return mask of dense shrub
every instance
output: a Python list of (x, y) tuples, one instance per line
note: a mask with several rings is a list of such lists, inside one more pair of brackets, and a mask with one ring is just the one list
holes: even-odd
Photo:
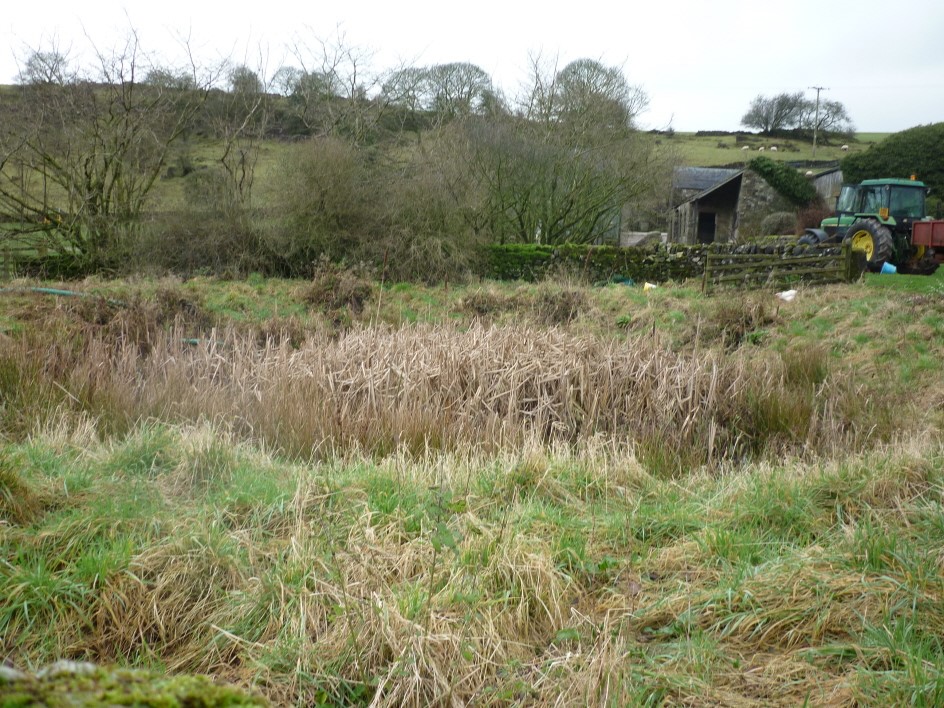
[(880, 178), (906, 178), (913, 174), (937, 192), (944, 188), (944, 163), (940, 157), (944, 152), (944, 122), (910, 128), (892, 135), (879, 144), (872, 146), (867, 151), (845, 157), (840, 164), (846, 182), (859, 182), (865, 179)]
[(759, 174), (780, 194), (797, 206), (806, 206), (816, 201), (818, 197), (814, 186), (793, 168), (783, 163), (775, 161), (765, 157), (758, 157), (750, 160), (749, 167)]
[(300, 144), (281, 166), (280, 198), (274, 227), (267, 241), (270, 258), (282, 264), (282, 270), (310, 266), (324, 256), (333, 261), (370, 264), (387, 277), (399, 280), (455, 280), (466, 276), (478, 252), (476, 237), (464, 219), (463, 206), (449, 188), (455, 186), (454, 165), (434, 151), (401, 151), (398, 156), (361, 150), (337, 138), (318, 138)]
[(760, 230), (762, 235), (776, 235), (789, 234), (794, 232), (796, 227), (796, 215), (792, 212), (775, 212), (765, 216), (761, 223)]
[(129, 272), (177, 273), (184, 275), (203, 273), (238, 275), (256, 271), (271, 274), (282, 274), (269, 256), (259, 224), (249, 212), (206, 213), (192, 208), (166, 213), (148, 222), (133, 240), (129, 240), (124, 269)]

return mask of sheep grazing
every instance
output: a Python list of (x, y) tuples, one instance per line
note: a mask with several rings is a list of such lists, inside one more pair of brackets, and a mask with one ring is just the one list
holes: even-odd
[(762, 146), (758, 148), (758, 151), (764, 151), (766, 147)]
[(815, 173), (811, 170), (807, 170), (805, 173), (805, 176), (808, 177), (812, 177), (814, 174)]
[(743, 151), (747, 151), (750, 150), (750, 147), (748, 146), (744, 146), (740, 149)]
[(778, 147), (776, 146), (771, 146), (770, 149), (770, 151), (774, 152), (778, 151)]
[(841, 151), (845, 151), (844, 152), (849, 150), (849, 145), (843, 144), (840, 148)]

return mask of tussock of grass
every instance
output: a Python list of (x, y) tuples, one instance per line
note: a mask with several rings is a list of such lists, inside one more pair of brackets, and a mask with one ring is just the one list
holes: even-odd
[(21, 463), (16, 457), (5, 452), (0, 452), (0, 518), (9, 523), (23, 524), (32, 520), (46, 505), (45, 495), (39, 490), (32, 488), (23, 478), (21, 472)]
[[(944, 526), (934, 520), (944, 492), (944, 450), (922, 441), (904, 450), (826, 462), (749, 466), (677, 480), (654, 477), (628, 452), (598, 440), (581, 449), (536, 447), (494, 454), (397, 454), (376, 461), (353, 454), (315, 465), (287, 465), (215, 427), (179, 428), (150, 424), (121, 439), (95, 443), (80, 429), (70, 466), (99, 465), (106, 470), (60, 508), (11, 523), (4, 532), (2, 650), (17, 663), (42, 663), (62, 656), (163, 666), (172, 671), (201, 672), (256, 688), (278, 703), (342, 702), (411, 705), (473, 700), (487, 704), (528, 701), (773, 705), (911, 697), (906, 677), (917, 675), (932, 697), (941, 684), (942, 583), (938, 569)], [(54, 436), (7, 448), (7, 456), (45, 460), (44, 451), (68, 448), (67, 425), (58, 425)], [(62, 472), (46, 463), (23, 477), (26, 492), (47, 488)]]

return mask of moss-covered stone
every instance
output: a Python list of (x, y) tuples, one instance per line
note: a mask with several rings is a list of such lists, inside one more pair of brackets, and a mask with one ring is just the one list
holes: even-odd
[(597, 282), (628, 278), (638, 281), (664, 282), (670, 280), (679, 281), (694, 277), (702, 277), (707, 246), (692, 247), (673, 244), (633, 248), (564, 244), (556, 246), (532, 244), (507, 244), (492, 246), (489, 251), (489, 268), (486, 276), (501, 280), (518, 280), (535, 281), (559, 273), (590, 282)]
[(164, 676), (145, 671), (120, 668), (98, 667), (90, 664), (71, 662), (58, 662), (34, 675), (11, 670), (0, 673), (0, 708), (18, 708), (28, 706), (45, 706), (51, 708), (63, 708), (77, 706), (140, 706), (154, 708), (218, 708), (234, 706), (266, 706), (266, 701), (234, 687), (216, 684), (204, 676)]
[[(500, 280), (517, 280), (534, 281), (557, 275), (561, 275), (585, 282), (607, 282), (631, 280), (642, 283), (646, 281), (658, 283), (704, 277), (705, 265), (708, 254), (768, 255), (788, 259), (794, 257), (834, 257), (842, 254), (839, 246), (817, 247), (798, 245), (794, 239), (765, 243), (689, 245), (673, 244), (630, 248), (565, 244), (557, 246), (530, 244), (509, 244), (492, 246), (489, 251), (489, 270), (485, 276)], [(778, 270), (784, 270), (786, 265), (778, 260)]]

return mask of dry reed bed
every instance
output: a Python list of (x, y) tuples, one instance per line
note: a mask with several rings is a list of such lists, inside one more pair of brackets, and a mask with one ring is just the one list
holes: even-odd
[(722, 355), (712, 350), (672, 351), (656, 338), (638, 337), (623, 342), (556, 329), (475, 325), (464, 331), (447, 326), (355, 329), (337, 338), (309, 338), (298, 348), (270, 337), (260, 344), (255, 337), (229, 330), (188, 345), (180, 331), (149, 333), (144, 346), (139, 337), (91, 335), (83, 346), (60, 344), (39, 350), (25, 342), (8, 344), (6, 355), (16, 362), (18, 383), (32, 376), (52, 398), (128, 428), (142, 418), (222, 421), (243, 435), (302, 458), (354, 449), (383, 453), (402, 446), (412, 450), (476, 447), (494, 450), (532, 440), (576, 442), (600, 435), (619, 441), (632, 441), (673, 460), (675, 468), (757, 452), (781, 452), (785, 446), (815, 452), (853, 445), (888, 432), (871, 414), (872, 400), (838, 376), (826, 377), (817, 373), (828, 355), (816, 351), (797, 367), (772, 353)]

